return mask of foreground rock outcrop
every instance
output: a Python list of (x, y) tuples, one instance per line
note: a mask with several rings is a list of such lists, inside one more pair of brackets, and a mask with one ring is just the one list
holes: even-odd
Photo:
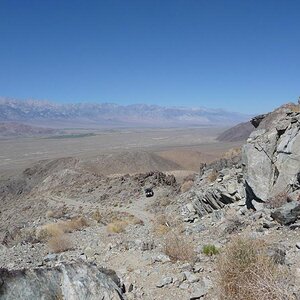
[(0, 269), (0, 298), (6, 300), (24, 300), (57, 299), (74, 300), (87, 299), (119, 300), (126, 299), (121, 290), (111, 276), (117, 276), (112, 272), (107, 270), (96, 268), (98, 267), (85, 263), (82, 262), (78, 263), (64, 263), (52, 268), (43, 268), (16, 270), (10, 271), (7, 269)]
[[(229, 159), (222, 159), (207, 166), (201, 167), (200, 173), (193, 188), (183, 197), (189, 202), (192, 202), (189, 212), (191, 213), (196, 212), (200, 216), (222, 208), (223, 206), (234, 202), (243, 199), (248, 209), (256, 210), (256, 203), (262, 203), (266, 202), (273, 203), (281, 199), (281, 206), (289, 199), (297, 201), (300, 198), (295, 193), (300, 186), (300, 106), (293, 104), (287, 104), (266, 115), (261, 115), (251, 120), (256, 129), (251, 134), (242, 150), (242, 154)], [(275, 206), (279, 207), (278, 202)]]
[(256, 196), (264, 201), (284, 191), (288, 193), (293, 191), (299, 184), (297, 176), (300, 170), (300, 114), (298, 106), (291, 104), (284, 106), (265, 116), (260, 122), (256, 130), (250, 136), (243, 149), (243, 161), (245, 168), (244, 177)]

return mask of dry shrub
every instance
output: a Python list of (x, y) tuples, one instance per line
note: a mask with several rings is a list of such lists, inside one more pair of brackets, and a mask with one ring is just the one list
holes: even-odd
[(124, 232), (126, 228), (128, 225), (128, 223), (124, 221), (117, 221), (107, 224), (107, 231), (110, 233), (120, 233)]
[(165, 249), (165, 254), (169, 256), (172, 261), (185, 261), (193, 263), (196, 261), (196, 254), (194, 250), (194, 245), (192, 239), (186, 236), (180, 235), (178, 232), (172, 231), (167, 236), (165, 240), (165, 244), (164, 251)]
[(54, 212), (52, 210), (48, 210), (46, 213), (46, 217), (49, 218), (53, 218), (54, 216)]
[(67, 208), (66, 206), (62, 206), (54, 209), (51, 209), (46, 212), (46, 217), (49, 218), (53, 218), (58, 219), (63, 217), (67, 212)]
[(102, 219), (102, 216), (99, 210), (100, 209), (96, 209), (93, 213), (92, 215), (92, 219), (93, 219), (98, 223), (100, 223)]
[(232, 148), (227, 151), (223, 156), (225, 159), (230, 159), (235, 157), (239, 155), (241, 155), (241, 151), (242, 151), (241, 147), (235, 147), (237, 148)]
[(218, 285), (220, 289), (220, 300), (258, 300), (276, 300), (293, 299), (287, 291), (287, 285), (289, 278), (287, 271), (284, 267), (276, 264), (267, 254), (267, 247), (264, 241), (251, 239), (244, 237), (237, 237), (230, 242), (225, 248), (220, 257), (217, 268), (218, 274)]
[(207, 177), (208, 181), (212, 183), (213, 182), (215, 182), (218, 177), (218, 170), (217, 172), (214, 168)]
[(286, 192), (281, 192), (271, 198), (267, 200), (268, 207), (273, 208), (278, 208), (287, 203), (288, 199), (288, 193)]
[(60, 224), (64, 232), (69, 232), (76, 231), (88, 226), (88, 222), (87, 221), (84, 217), (80, 216), (81, 217), (76, 217), (71, 219), (71, 220), (63, 222), (57, 223)]
[(41, 241), (44, 240), (48, 240), (52, 237), (60, 235), (64, 234), (63, 233), (76, 231), (81, 229), (84, 227), (88, 226), (87, 220), (85, 218), (81, 217), (77, 217), (67, 221), (47, 224), (37, 228), (36, 233), (36, 238)]
[(159, 206), (164, 207), (168, 206), (171, 202), (170, 198), (168, 197), (163, 197), (159, 199), (158, 204)]
[(181, 192), (184, 193), (188, 191), (193, 187), (194, 183), (194, 181), (190, 180), (189, 181), (185, 181), (181, 186)]
[(51, 237), (48, 241), (48, 246), (52, 252), (57, 253), (63, 252), (69, 250), (73, 248), (72, 242), (71, 241), (69, 237), (65, 234), (61, 234)]
[(154, 221), (156, 223), (154, 224), (161, 225), (169, 226), (169, 223), (165, 214), (159, 214), (155, 219)]
[(153, 229), (155, 234), (159, 236), (162, 236), (166, 234), (170, 231), (171, 228), (165, 225), (160, 224), (156, 224), (158, 225), (155, 225)]
[(64, 232), (62, 228), (60, 227), (59, 223), (50, 223), (52, 224), (47, 224), (37, 228), (36, 233), (36, 238), (41, 241), (50, 239), (50, 238), (55, 236), (62, 235)]
[(292, 103), (289, 103), (284, 106), (287, 108), (288, 108), (293, 112), (300, 112), (300, 105)]
[(129, 224), (140, 225), (144, 225), (144, 222), (140, 219), (133, 215), (129, 215), (129, 216), (123, 220)]

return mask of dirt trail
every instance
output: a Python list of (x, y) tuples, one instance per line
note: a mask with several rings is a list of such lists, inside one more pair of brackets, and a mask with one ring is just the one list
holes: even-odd
[[(160, 195), (157, 193), (152, 197), (147, 199), (144, 195), (132, 202), (129, 206), (125, 207), (112, 207), (112, 211), (125, 212), (130, 214), (143, 221), (145, 225), (150, 225), (154, 219), (154, 215), (147, 210), (147, 206), (152, 204), (156, 199)], [(78, 209), (80, 206), (84, 206), (86, 208), (94, 208), (97, 204), (88, 201), (84, 202), (80, 200), (73, 199), (69, 198), (55, 196), (51, 195), (47, 200), (49, 204), (50, 203), (57, 205), (58, 203), (63, 204), (63, 203), (74, 208), (74, 209)]]

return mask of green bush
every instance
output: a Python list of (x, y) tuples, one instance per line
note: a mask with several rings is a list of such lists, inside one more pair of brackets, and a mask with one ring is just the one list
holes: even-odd
[(202, 252), (206, 255), (211, 256), (215, 255), (219, 253), (219, 251), (216, 246), (211, 244), (206, 244), (208, 245), (204, 245), (203, 248)]

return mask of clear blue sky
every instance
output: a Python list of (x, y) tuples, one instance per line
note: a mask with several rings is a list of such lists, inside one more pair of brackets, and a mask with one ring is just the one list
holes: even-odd
[(113, 102), (121, 104), (144, 103), (166, 105), (201, 106), (251, 113), (267, 111), (287, 101), (296, 100), (300, 94), (300, 1), (296, 0), (279, 1), (275, 0), (238, 1), (192, 0), (148, 0), (64, 1), (0, 0), (0, 95), (18, 98), (46, 99), (58, 102)]

